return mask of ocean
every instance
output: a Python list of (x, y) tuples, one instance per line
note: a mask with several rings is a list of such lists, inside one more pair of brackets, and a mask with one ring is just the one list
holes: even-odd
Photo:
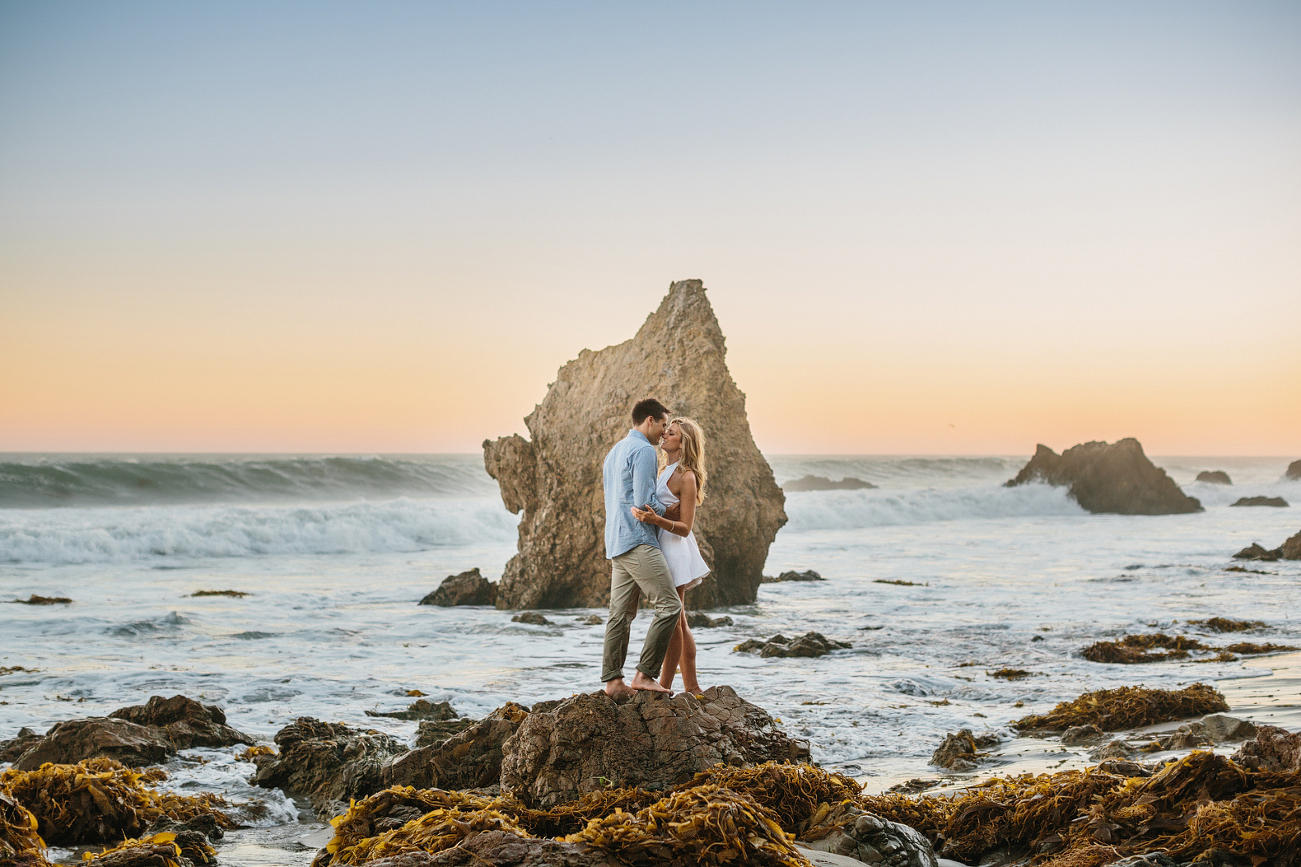
[[(231, 725), (265, 740), (299, 715), (414, 736), (415, 723), (368, 717), (364, 711), (405, 708), (412, 689), (478, 718), (509, 700), (525, 704), (597, 689), (603, 627), (580, 624), (591, 609), (543, 611), (555, 626), (513, 624), (510, 611), (416, 605), (447, 576), (475, 567), (495, 579), (515, 549), (517, 517), (506, 511), (478, 455), (0, 455), (0, 602), (40, 595), (71, 597), (72, 605), (0, 604), (0, 668), (23, 668), (0, 677), (0, 739), (178, 692), (224, 707)], [(788, 493), (788, 522), (770, 550), (765, 574), (814, 569), (827, 580), (763, 584), (755, 604), (724, 609), (733, 626), (697, 630), (701, 685), (728, 684), (811, 742), (815, 761), (875, 786), (939, 773), (926, 762), (945, 734), (963, 728), (1011, 735), (1008, 721), (1094, 689), (1136, 684), (1162, 688), (1260, 673), (1241, 662), (1173, 662), (1128, 666), (1088, 663), (1078, 651), (1096, 640), (1158, 629), (1190, 632), (1213, 644), (1237, 640), (1200, 632), (1187, 621), (1215, 616), (1266, 621), (1250, 640), (1301, 645), (1301, 562), (1249, 563), (1250, 572), (1228, 572), (1232, 554), (1255, 540), (1272, 549), (1301, 528), (1301, 483), (1282, 479), (1290, 458), (1154, 458), (1206, 512), (1158, 517), (1086, 514), (1059, 487), (1003, 487), (1029, 457), (779, 456), (769, 457), (779, 484), (808, 474), (870, 481), (878, 488)], [(252, 765), (234, 760), (235, 750), (207, 750), (171, 763), (171, 787), (215, 791), (265, 807), (251, 832), (236, 832), (220, 852), (224, 864), (308, 863), (312, 853), (293, 842), (320, 824), (281, 793), (248, 786)], [(813, 630), (853, 647), (818, 659), (766, 659), (731, 651), (742, 640)], [(1236, 498), (1282, 495), (1293, 508), (1232, 508)], [(1194, 482), (1198, 471), (1227, 470), (1232, 487)], [(1031, 676), (1011, 682), (990, 676), (999, 668), (1025, 669)], [(191, 596), (199, 590), (243, 590), (244, 598)], [(645, 613), (634, 623), (634, 656), (650, 618)]]

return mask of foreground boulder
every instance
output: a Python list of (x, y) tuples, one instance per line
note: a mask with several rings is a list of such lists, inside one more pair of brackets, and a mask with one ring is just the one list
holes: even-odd
[(465, 605), (495, 605), (498, 587), (482, 576), (477, 567), (468, 571), (445, 578), (439, 587), (421, 599), (419, 604), (447, 607)]
[(15, 770), (35, 770), (45, 763), (72, 765), (92, 758), (110, 758), (132, 768), (162, 763), (176, 753), (176, 748), (157, 727), (136, 724), (122, 719), (96, 717), (57, 723), (40, 739), (27, 748), (14, 763)]
[(253, 782), (265, 788), (279, 787), (292, 796), (307, 797), (318, 815), (325, 818), (336, 814), (346, 807), (350, 799), (366, 796), (382, 788), (382, 767), (389, 758), (407, 752), (405, 745), (393, 737), (373, 730), (361, 731), (336, 723), (328, 723), (307, 717), (301, 717), (276, 733), (274, 739), (280, 750), (279, 755), (261, 755), (252, 757), (258, 768)]
[[(516, 703), (509, 702), (485, 718), (445, 738), (432, 737), (422, 729), (421, 736), (427, 738), (426, 743), (389, 761), (381, 770), (382, 786), (402, 785), (423, 789), (430, 788), (453, 789), (484, 788), (497, 785), (501, 776), (504, 746), (531, 712)], [(553, 703), (540, 703), (534, 707), (548, 706)]]
[(605, 558), (602, 462), (606, 453), (631, 428), (630, 409), (641, 398), (656, 397), (675, 414), (699, 420), (708, 438), (709, 497), (697, 513), (694, 532), (711, 573), (687, 598), (693, 608), (754, 603), (768, 549), (786, 519), (783, 495), (750, 433), (744, 397), (726, 369), (724, 337), (699, 279), (672, 283), (667, 296), (632, 339), (596, 352), (586, 350), (561, 368), (542, 402), (525, 420), (531, 440), (515, 435), (484, 443), (485, 468), (498, 481), (505, 506), (520, 514), (518, 553), (508, 562), (498, 586), (497, 607), (507, 609), (602, 607), (608, 603), (609, 571)]
[(1075, 446), (1059, 455), (1040, 443), (1035, 454), (1015, 478), (1006, 483), (1009, 487), (1035, 482), (1068, 487), (1070, 496), (1089, 512), (1142, 515), (1180, 514), (1203, 511), (1200, 501), (1184, 494), (1166, 473), (1151, 463), (1136, 438), (1126, 438), (1113, 443), (1091, 442)]
[(1255, 740), (1246, 743), (1231, 757), (1234, 761), (1243, 766), (1251, 769), (1283, 773), (1295, 773), (1301, 771), (1301, 733), (1291, 733), (1277, 726), (1265, 725), (1258, 728)]
[(528, 714), (505, 747), (501, 776), (502, 787), (532, 806), (543, 808), (572, 801), (587, 793), (601, 791), (611, 786), (666, 790), (717, 764), (744, 766), (770, 761), (808, 761), (808, 743), (789, 738), (764, 710), (740, 698), (730, 687), (720, 686), (707, 689), (702, 699), (684, 693), (671, 698), (645, 692), (617, 701), (599, 692), (574, 696), (547, 710)]
[(1233, 485), (1230, 476), (1224, 471), (1217, 470), (1215, 471), (1200, 471), (1196, 477), (1196, 481), (1214, 484), (1229, 485)]
[(237, 744), (254, 745), (255, 739), (227, 725), (224, 710), (214, 705), (206, 705), (182, 695), (170, 697), (153, 696), (143, 705), (127, 707), (111, 712), (108, 717), (160, 729), (168, 741), (178, 750), (199, 747), (228, 747)]
[(873, 815), (860, 813), (851, 823), (847, 823), (834, 832), (808, 845), (812, 850), (845, 856), (876, 867), (939, 867), (939, 863), (931, 845), (924, 835), (909, 826)]

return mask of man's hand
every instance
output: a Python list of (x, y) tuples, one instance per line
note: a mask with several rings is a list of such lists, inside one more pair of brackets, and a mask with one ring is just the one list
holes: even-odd
[(677, 521), (681, 519), (680, 506), (680, 502), (667, 507), (663, 517), (670, 521)]

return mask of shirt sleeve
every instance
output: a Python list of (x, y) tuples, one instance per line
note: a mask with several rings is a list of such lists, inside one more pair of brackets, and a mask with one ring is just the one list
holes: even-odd
[(636, 505), (648, 505), (654, 510), (656, 514), (662, 516), (666, 510), (665, 506), (659, 502), (655, 495), (657, 484), (657, 463), (654, 448), (638, 449), (633, 461), (633, 489)]

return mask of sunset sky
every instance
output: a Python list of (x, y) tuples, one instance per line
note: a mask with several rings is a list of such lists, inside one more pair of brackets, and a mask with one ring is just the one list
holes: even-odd
[(770, 453), (1029, 454), (1040, 441), (1060, 450), (1082, 441), (1137, 436), (1154, 455), (1301, 455), (1301, 10), (1297, 2), (1007, 3), (73, 3), (0, 1), (0, 451), (464, 452), (516, 430), (567, 359), (630, 338), (676, 278), (705, 280), (759, 447)]

